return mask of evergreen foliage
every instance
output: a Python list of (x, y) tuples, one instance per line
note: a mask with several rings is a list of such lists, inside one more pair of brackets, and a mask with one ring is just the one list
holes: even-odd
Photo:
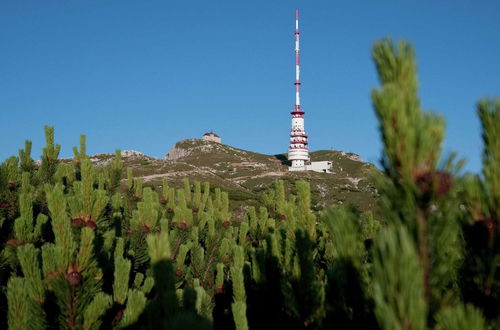
[(58, 159), (60, 146), (55, 144), (53, 127), (45, 127), (46, 141), (40, 164), (31, 159), (31, 143), (27, 141), (17, 157), (7, 158), (0, 167), (0, 327), (14, 329), (98, 329), (119, 328), (142, 329), (328, 329), (484, 329), (500, 327), (500, 100), (486, 100), (478, 102), (478, 114), (483, 127), (483, 171), (481, 175), (460, 175), (461, 162), (452, 157), (442, 160), (440, 146), (444, 137), (444, 119), (421, 109), (414, 51), (408, 43), (385, 39), (374, 44), (373, 55), (381, 85), (372, 94), (374, 108), (379, 119), (384, 149), (382, 160), (383, 172), (373, 178), (380, 195), (380, 222), (369, 212), (362, 212), (351, 206), (331, 206), (321, 213), (311, 211), (311, 194), (308, 182), (297, 181), (290, 192), (281, 181), (262, 195), (262, 205), (248, 207), (244, 220), (235, 220), (229, 207), (228, 193), (204, 183), (184, 181), (181, 188), (172, 188), (165, 179), (160, 187), (148, 187), (129, 170), (124, 171), (120, 150), (108, 165), (97, 168), (86, 154), (85, 136), (81, 136), (72, 162)]

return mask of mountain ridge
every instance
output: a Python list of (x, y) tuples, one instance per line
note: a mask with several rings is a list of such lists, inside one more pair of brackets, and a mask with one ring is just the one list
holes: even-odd
[[(369, 182), (369, 177), (374, 171), (378, 171), (373, 164), (362, 161), (358, 155), (336, 150), (321, 150), (310, 152), (311, 161), (332, 161), (332, 173), (321, 173), (309, 171), (301, 172), (289, 172), (286, 154), (267, 155), (245, 150), (214, 142), (197, 139), (188, 139), (177, 142), (163, 158), (155, 158), (134, 150), (121, 151), (125, 167), (132, 168), (134, 177), (143, 179), (145, 185), (149, 185), (157, 189), (161, 187), (163, 178), (167, 179), (169, 185), (180, 187), (186, 177), (192, 181), (210, 182), (212, 186), (228, 191), (233, 211), (240, 213), (244, 212), (244, 208), (250, 205), (259, 205), (261, 194), (271, 188), (276, 180), (284, 180), (287, 190), (292, 191), (296, 180), (306, 180), (311, 184), (312, 204), (318, 210), (333, 204), (352, 204), (364, 211), (375, 211), (377, 191)], [(97, 154), (89, 157), (98, 166), (106, 166), (115, 154)]]

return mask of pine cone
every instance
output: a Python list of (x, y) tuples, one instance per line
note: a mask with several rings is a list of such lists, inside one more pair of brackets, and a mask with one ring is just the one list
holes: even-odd
[(436, 174), (438, 179), (437, 192), (437, 196), (440, 197), (446, 194), (450, 189), (454, 182), (453, 177), (448, 173), (440, 171), (439, 170)]
[(124, 311), (123, 309), (120, 309), (116, 314), (114, 318), (114, 321), (117, 322), (123, 317)]
[(414, 178), (416, 184), (419, 189), (424, 195), (428, 195), (432, 192), (433, 176), (431, 171), (425, 171), (427, 172), (422, 172), (415, 175)]
[(6, 244), (11, 246), (15, 248), (19, 246), (20, 244), (21, 246), (21, 242), (20, 240), (16, 238), (11, 238), (13, 239), (9, 239), (6, 243)]
[(10, 191), (12, 191), (16, 188), (17, 184), (18, 183), (14, 182), (10, 181), (12, 182), (8, 182), (7, 187)]
[(71, 220), (71, 225), (74, 227), (82, 227), (85, 223), (83, 219), (79, 218), (75, 218)]
[(71, 286), (75, 286), (80, 284), (82, 280), (82, 276), (79, 272), (73, 271), (69, 273), (68, 273), (66, 277), (66, 278), (68, 282)]
[(453, 184), (453, 178), (449, 173), (441, 171), (426, 171), (424, 172), (420, 172), (414, 175), (414, 179), (417, 186), (423, 195), (429, 200), (434, 193), (438, 197), (445, 195), (449, 190)]
[(92, 229), (96, 229), (97, 227), (96, 223), (92, 220), (89, 220), (85, 222), (84, 225), (84, 226)]

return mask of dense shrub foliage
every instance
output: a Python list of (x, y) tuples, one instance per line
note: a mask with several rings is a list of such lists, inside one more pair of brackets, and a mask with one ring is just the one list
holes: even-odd
[(277, 181), (274, 189), (265, 193), (260, 207), (249, 207), (244, 219), (236, 222), (231, 215), (227, 193), (199, 182), (191, 183), (186, 179), (182, 189), (170, 188), (167, 181), (156, 191), (134, 178), (131, 169), (125, 172), (119, 150), (111, 163), (99, 168), (93, 165), (86, 154), (84, 136), (70, 163), (58, 160), (60, 146), (55, 144), (53, 127), (46, 127), (46, 144), (39, 164), (31, 159), (31, 143), (0, 165), (0, 327), (14, 329), (95, 329), (99, 328), (196, 329), (327, 329), (482, 329), (500, 327), (500, 101), (480, 101), (478, 113), (482, 123), (484, 144), (483, 171), (481, 175), (460, 175), (461, 162), (452, 157), (442, 160), (440, 147), (444, 136), (444, 119), (420, 109), (414, 51), (407, 43), (377, 42), (372, 52), (382, 85), (373, 92), (373, 104), (380, 123), (384, 149), (382, 161), (383, 173), (373, 178), (379, 192), (382, 222), (375, 221), (370, 212), (360, 212), (351, 206), (333, 206), (320, 214), (312, 211), (308, 182), (298, 181), (293, 194), (286, 195), (283, 182)]

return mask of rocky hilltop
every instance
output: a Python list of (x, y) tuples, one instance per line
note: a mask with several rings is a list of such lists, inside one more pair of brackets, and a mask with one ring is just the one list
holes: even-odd
[[(122, 155), (126, 167), (132, 168), (134, 176), (142, 178), (146, 185), (150, 185), (156, 188), (161, 187), (163, 177), (167, 179), (170, 185), (180, 187), (183, 179), (188, 178), (192, 181), (209, 181), (213, 187), (220, 187), (228, 192), (234, 211), (238, 211), (244, 205), (258, 205), (262, 193), (270, 188), (277, 179), (283, 180), (289, 189), (293, 189), (294, 181), (299, 180), (306, 180), (311, 183), (312, 201), (315, 208), (320, 209), (331, 204), (343, 204), (350, 203), (355, 205), (362, 210), (375, 210), (376, 189), (368, 182), (368, 176), (376, 170), (373, 164), (364, 162), (357, 155), (334, 150), (325, 150), (310, 152), (311, 161), (332, 161), (332, 174), (312, 172), (289, 172), (286, 160), (286, 155), (266, 155), (235, 148), (227, 145), (196, 139), (190, 139), (177, 142), (162, 160), (134, 151), (123, 151)], [(105, 166), (115, 155), (109, 154), (101, 154), (90, 157), (92, 161), (99, 165)]]

